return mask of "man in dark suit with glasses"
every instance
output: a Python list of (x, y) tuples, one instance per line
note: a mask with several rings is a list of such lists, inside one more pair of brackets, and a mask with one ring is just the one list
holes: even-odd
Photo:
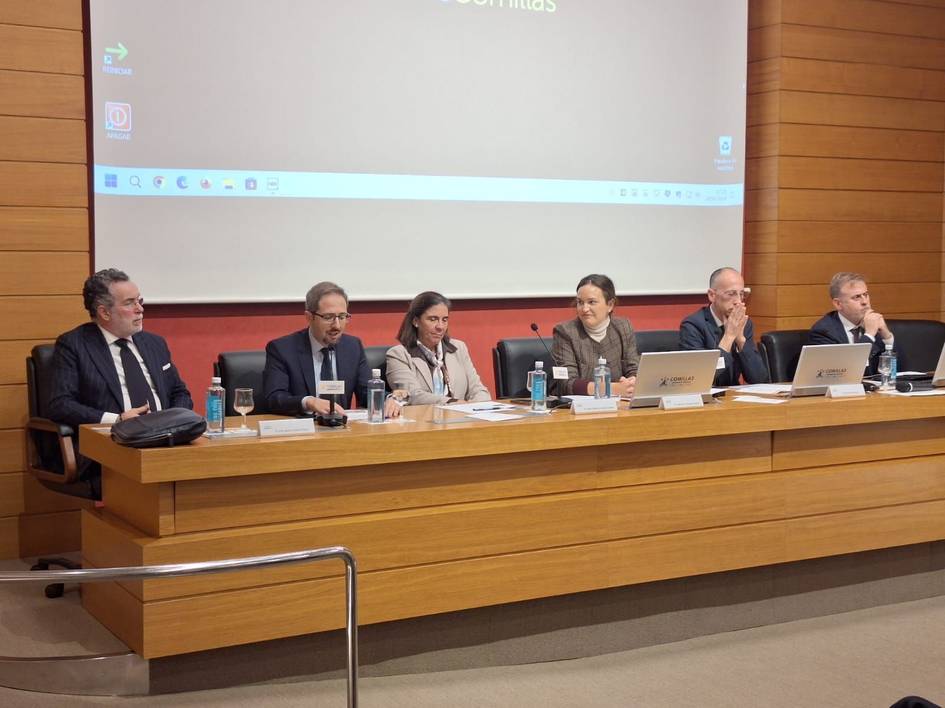
[(733, 268), (726, 267), (718, 269), (711, 274), (707, 294), (709, 304), (682, 321), (680, 328), (680, 345), (683, 350), (698, 350), (719, 349), (720, 360), (714, 381), (715, 386), (729, 386), (738, 385), (743, 377), (748, 384), (769, 382), (767, 367), (754, 342), (753, 324), (748, 316), (746, 307), (747, 293), (742, 275)]
[[(343, 416), (355, 397), (360, 406), (367, 405), (367, 383), (371, 376), (363, 346), (359, 338), (346, 334), (345, 329), (351, 318), (348, 308), (348, 296), (341, 287), (331, 282), (319, 282), (307, 292), (305, 306), (306, 328), (269, 342), (266, 348), (266, 362), (264, 372), (264, 394), (270, 411), (282, 415), (327, 414), (330, 406), (330, 396), (319, 390), (322, 381), (344, 381), (344, 394), (338, 394), (335, 410)], [(398, 415), (400, 408), (394, 402), (388, 401), (386, 416)]]

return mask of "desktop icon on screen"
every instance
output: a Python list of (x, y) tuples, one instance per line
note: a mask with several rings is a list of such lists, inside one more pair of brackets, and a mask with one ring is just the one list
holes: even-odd
[(719, 151), (720, 155), (732, 155), (732, 136), (719, 136)]
[(222, 184), (225, 190), (233, 190), (235, 187), (235, 180), (228, 178), (222, 179)]
[(256, 178), (247, 178), (245, 181), (245, 189), (248, 191), (253, 191), (257, 190), (258, 184)]
[(200, 185), (202, 189), (207, 190), (211, 188), (212, 186), (212, 182), (209, 178), (204, 178), (200, 180)]
[(104, 184), (106, 188), (117, 188), (118, 184), (118, 174), (106, 173), (104, 176)]
[(164, 188), (165, 181), (165, 177), (160, 175), (154, 177), (152, 181), (155, 188), (160, 189)]
[(179, 189), (188, 189), (188, 180), (186, 176), (180, 176), (176, 179), (176, 183)]
[(129, 132), (132, 130), (131, 107), (130, 103), (110, 102), (106, 102), (105, 107), (106, 130), (120, 132)]

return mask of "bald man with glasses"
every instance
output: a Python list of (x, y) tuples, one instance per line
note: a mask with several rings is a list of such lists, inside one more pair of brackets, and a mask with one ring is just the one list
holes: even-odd
[[(330, 396), (320, 391), (322, 381), (344, 381), (345, 392), (337, 396), (336, 411), (344, 415), (355, 397), (360, 406), (367, 405), (367, 383), (371, 377), (363, 346), (359, 338), (346, 334), (345, 329), (351, 318), (348, 309), (348, 298), (342, 287), (330, 282), (320, 282), (312, 287), (306, 295), (305, 316), (308, 326), (304, 329), (269, 342), (266, 348), (266, 362), (264, 372), (264, 391), (268, 407), (272, 412), (283, 415), (324, 414), (330, 410)], [(401, 407), (388, 400), (385, 413), (389, 417), (398, 415)]]
[(711, 274), (707, 293), (708, 305), (684, 319), (680, 326), (680, 345), (682, 350), (699, 350), (718, 349), (720, 354), (720, 364), (713, 385), (720, 386), (738, 385), (743, 377), (746, 383), (766, 383), (769, 377), (767, 367), (754, 342), (753, 326), (746, 309), (747, 293), (741, 273), (732, 268), (723, 266)]

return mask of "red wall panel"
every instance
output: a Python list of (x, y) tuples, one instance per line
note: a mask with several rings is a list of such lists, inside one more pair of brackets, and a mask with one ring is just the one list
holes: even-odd
[[(205, 389), (212, 374), (212, 365), (220, 351), (264, 348), (269, 340), (304, 327), (303, 304), (299, 302), (282, 304), (222, 305), (151, 305), (146, 310), (146, 328), (165, 337), (168, 341), (176, 364), (192, 392), (197, 410), (203, 414)], [(450, 331), (453, 336), (466, 342), (477, 369), (490, 391), (495, 392), (491, 350), (499, 339), (533, 336), (529, 327), (534, 321), (550, 346), (553, 325), (574, 316), (568, 299), (546, 299), (542, 300), (484, 301), (455, 302), (451, 316)], [(681, 319), (704, 303), (703, 296), (671, 296), (626, 299), (617, 309), (618, 314), (629, 317), (636, 329), (676, 329)], [(360, 337), (365, 345), (393, 344), (407, 303), (353, 302), (350, 309), (354, 316), (347, 329), (348, 333)]]

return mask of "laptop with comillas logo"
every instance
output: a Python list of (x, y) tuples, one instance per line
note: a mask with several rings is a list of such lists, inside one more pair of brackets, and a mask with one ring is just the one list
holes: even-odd
[(659, 406), (662, 397), (689, 394), (700, 394), (705, 402), (712, 402), (711, 389), (719, 359), (719, 351), (714, 349), (664, 352), (644, 352), (640, 357), (634, 394), (630, 403), (631, 408), (650, 407)]
[(802, 348), (790, 393), (791, 397), (825, 395), (830, 385), (857, 384), (862, 381), (872, 346), (869, 341), (853, 344), (806, 345)]

